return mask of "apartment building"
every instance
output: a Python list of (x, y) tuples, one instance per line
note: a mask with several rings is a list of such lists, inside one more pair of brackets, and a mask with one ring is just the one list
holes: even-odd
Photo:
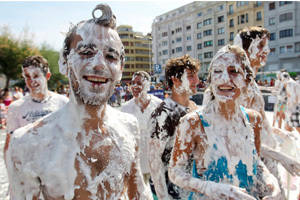
[(122, 81), (125, 82), (129, 82), (131, 79), (134, 72), (143, 70), (151, 74), (152, 64), (152, 52), (151, 48), (152, 44), (152, 39), (151, 34), (143, 35), (142, 33), (133, 31), (133, 30), (132, 26), (128, 25), (121, 25), (117, 27), (117, 32), (118, 32), (125, 49), (125, 65), (123, 70)]
[(300, 75), (300, 2), (296, 1), (275, 1), (271, 2), (265, 2), (264, 9), (264, 19), (265, 23), (264, 26), (269, 30), (271, 35), (269, 44), (270, 48), (270, 52), (266, 66), (261, 70), (266, 71), (277, 71), (283, 68), (287, 69), (290, 72), (296, 72)]
[(188, 54), (193, 57), (199, 59), (202, 66), (199, 75), (203, 77), (207, 74), (207, 70), (210, 62), (214, 54), (223, 46), (227, 43), (228, 39), (226, 28), (227, 19), (226, 2), (205, 2), (202, 1), (198, 2), (194, 2), (178, 8), (156, 17), (152, 25), (152, 35), (153, 39), (152, 41), (153, 63), (156, 64), (161, 65), (163, 70), (160, 78), (163, 79), (164, 67), (168, 59), (181, 56)]
[(229, 38), (228, 39), (231, 44), (233, 43), (233, 40), (236, 34), (245, 27), (248, 26), (259, 26), (263, 27), (264, 25), (264, 2), (260, 1), (229, 1), (231, 2), (227, 2), (227, 29)]

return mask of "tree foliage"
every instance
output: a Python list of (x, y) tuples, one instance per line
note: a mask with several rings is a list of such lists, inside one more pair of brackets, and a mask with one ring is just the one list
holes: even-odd
[(59, 52), (56, 51), (51, 47), (45, 43), (44, 43), (40, 49), (40, 52), (43, 57), (48, 60), (49, 66), (50, 66), (50, 70), (52, 74), (50, 79), (48, 82), (48, 87), (50, 90), (54, 90), (58, 88), (62, 85), (64, 85), (68, 83), (68, 79), (63, 75), (59, 72), (59, 67), (58, 63), (59, 57)]
[(15, 79), (21, 78), (21, 65), (23, 61), (27, 56), (34, 55), (39, 55), (39, 51), (38, 50), (33, 44), (32, 40), (29, 39), (25, 37), (18, 39), (14, 38), (10, 32), (9, 28), (7, 27), (1, 27), (0, 38), (0, 74), (4, 74), (6, 78), (6, 83), (5, 88), (8, 88), (10, 80)]

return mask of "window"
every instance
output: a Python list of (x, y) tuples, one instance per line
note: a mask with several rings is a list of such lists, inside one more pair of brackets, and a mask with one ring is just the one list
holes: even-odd
[(172, 35), (174, 35), (174, 30), (171, 31)]
[(292, 2), (290, 1), (279, 1), (279, 6), (283, 6), (288, 4), (292, 4)]
[(191, 51), (192, 50), (192, 46), (188, 46), (186, 47), (187, 51)]
[(269, 25), (275, 25), (275, 17), (271, 17), (270, 19), (269, 17)]
[(176, 47), (176, 53), (181, 52), (182, 52), (182, 47)]
[(225, 32), (224, 27), (220, 27), (222, 28), (218, 28), (217, 33), (218, 31), (218, 35), (224, 34)]
[(204, 54), (204, 58), (212, 58), (213, 56), (213, 52), (205, 52)]
[(177, 29), (176, 27), (175, 32), (178, 33), (182, 31), (182, 28), (180, 27), (178, 28)]
[(280, 46), (280, 54), (282, 54), (286, 52), (285, 46)]
[(204, 47), (208, 47), (213, 46), (213, 41), (211, 40), (209, 41), (205, 41), (204, 43)]
[(229, 27), (234, 27), (234, 19), (230, 19)]
[(197, 39), (201, 39), (202, 37), (202, 33), (197, 33)]
[(191, 36), (187, 36), (186, 40), (188, 41), (191, 40)]
[(175, 52), (174, 48), (173, 50), (172, 48), (172, 54), (176, 53)]
[(291, 45), (287, 45), (286, 48), (286, 52), (288, 53), (292, 53), (293, 46)]
[(246, 15), (243, 14), (243, 15), (238, 16), (238, 24), (244, 24), (246, 21)]
[(168, 54), (168, 50), (163, 50), (162, 53), (163, 55), (167, 55)]
[(168, 34), (168, 32), (163, 32), (162, 35), (162, 37), (166, 37)]
[(232, 41), (233, 41), (234, 37), (234, 32), (230, 32), (230, 36), (229, 40)]
[(197, 49), (202, 49), (202, 43), (198, 43), (197, 45)]
[(181, 39), (183, 38), (179, 37), (177, 39), (176, 37), (176, 42), (181, 42), (183, 40)]
[(212, 35), (212, 29), (207, 30), (203, 31), (203, 35), (204, 37), (207, 36)]
[(222, 11), (224, 9), (224, 5), (220, 5), (219, 7), (218, 5), (218, 11)]
[(258, 21), (262, 20), (262, 15), (261, 11), (260, 11), (256, 13), (256, 21)]
[(200, 23), (197, 23), (197, 29), (200, 29), (202, 26), (202, 22), (198, 22)]
[(229, 16), (231, 14), (233, 14), (234, 10), (233, 9), (233, 5), (229, 5), (229, 14), (228, 12)]
[(189, 26), (186, 26), (186, 30), (190, 30), (191, 28), (190, 24)]
[(172, 40), (172, 44), (176, 43), (174, 42), (176, 41)]
[(288, 21), (293, 19), (293, 16), (291, 12), (289, 13), (285, 13), (280, 15), (279, 18), (279, 22), (281, 22)]
[(167, 46), (168, 45), (168, 41), (162, 41), (162, 46)]
[(276, 40), (276, 33), (270, 33), (270, 41)]
[(202, 15), (202, 12), (200, 12), (196, 15), (199, 17), (203, 16)]
[(300, 52), (300, 42), (296, 42), (298, 43), (295, 43), (295, 52)]
[(246, 13), (246, 23), (248, 23), (248, 13)]
[(243, 6), (248, 5), (248, 2), (246, 1), (238, 1), (237, 3), (236, 1), (236, 6), (239, 7)]
[(207, 9), (207, 13), (210, 14), (212, 12), (212, 8), (208, 8), (210, 9)]
[(210, 25), (212, 22), (212, 18), (210, 18), (203, 21), (203, 26)]
[(277, 54), (276, 53), (276, 48), (270, 48), (270, 56)]
[(262, 2), (261, 1), (257, 1), (255, 4), (256, 7), (258, 7), (262, 5)]
[(273, 3), (269, 3), (269, 10), (273, 10), (277, 7), (275, 7), (275, 2), (271, 2)]
[(202, 54), (198, 54), (198, 60), (202, 60)]
[(225, 39), (222, 39), (218, 40), (218, 46), (222, 46), (225, 45)]
[(279, 32), (279, 38), (292, 37), (293, 35), (293, 29), (285, 29), (287, 30), (283, 30)]
[(218, 23), (224, 22), (224, 16), (219, 16), (218, 19)]

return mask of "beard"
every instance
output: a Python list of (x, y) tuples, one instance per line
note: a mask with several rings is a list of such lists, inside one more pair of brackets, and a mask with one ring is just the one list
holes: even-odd
[(96, 106), (102, 105), (106, 103), (109, 99), (113, 93), (115, 82), (110, 81), (98, 87), (93, 88), (89, 82), (83, 79), (82, 78), (79, 82), (75, 75), (72, 69), (70, 69), (69, 77), (70, 83), (74, 96), (77, 101), (77, 102), (81, 102), (84, 104)]

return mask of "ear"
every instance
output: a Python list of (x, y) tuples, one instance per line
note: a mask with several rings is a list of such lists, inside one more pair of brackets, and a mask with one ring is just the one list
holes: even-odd
[(47, 72), (46, 77), (47, 81), (50, 79), (51, 75), (51, 73), (49, 72)]
[(178, 87), (181, 85), (181, 80), (180, 80), (177, 78), (173, 76), (171, 77), (173, 84), (173, 86)]

